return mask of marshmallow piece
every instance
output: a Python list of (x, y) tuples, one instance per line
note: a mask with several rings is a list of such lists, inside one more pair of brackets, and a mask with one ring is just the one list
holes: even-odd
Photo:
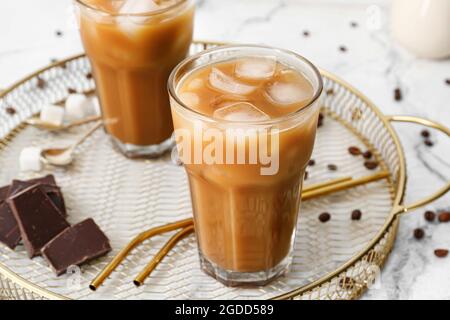
[(41, 171), (42, 169), (41, 153), (41, 149), (36, 147), (26, 147), (21, 151), (19, 159), (20, 169), (22, 171)]
[(64, 118), (64, 116), (65, 112), (63, 108), (58, 106), (52, 105), (45, 105), (42, 109), (40, 115), (40, 119), (44, 122), (49, 123), (53, 125), (58, 126), (62, 125)]
[(91, 99), (82, 94), (70, 94), (66, 100), (65, 105), (66, 118), (69, 122), (83, 119), (93, 114), (92, 113), (94, 108), (92, 104)]

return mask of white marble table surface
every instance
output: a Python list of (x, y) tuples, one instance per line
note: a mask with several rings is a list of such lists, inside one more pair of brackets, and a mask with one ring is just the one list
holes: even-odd
[[(450, 86), (445, 83), (445, 79), (450, 78), (450, 61), (430, 61), (417, 59), (394, 43), (389, 34), (389, 0), (199, 0), (195, 32), (195, 39), (268, 44), (294, 50), (307, 57), (319, 66), (336, 74), (360, 89), (386, 114), (403, 114), (427, 117), (450, 126)], [(5, 88), (37, 68), (43, 67), (55, 58), (60, 59), (83, 51), (74, 22), (71, 18), (70, 0), (1, 0), (0, 5), (0, 88)], [(438, 210), (450, 210), (450, 194), (423, 209), (419, 209), (402, 218), (399, 232), (395, 247), (382, 273), (382, 285), (365, 293), (363, 299), (450, 299), (450, 257), (442, 259), (434, 257), (433, 250), (438, 247), (450, 248), (450, 224), (427, 224), (423, 218), (424, 209)], [(410, 125), (398, 125), (398, 129), (407, 156), (409, 183), (406, 201), (411, 201), (430, 193), (450, 178), (450, 144), (443, 135), (433, 134), (436, 145), (430, 149), (424, 145), (419, 134), (420, 128)], [(367, 25), (369, 13), (381, 11), (381, 27), (375, 30)], [(412, 229), (422, 226), (426, 233), (426, 238), (419, 242), (412, 237)], [(400, 103), (393, 99), (393, 90), (397, 87), (402, 89), (403, 99)], [(64, 36), (56, 37), (56, 30), (61, 30)], [(339, 46), (346, 46), (347, 52), (340, 52)], [(305, 37), (302, 31), (309, 31), (309, 36)], [(353, 28), (350, 22), (355, 22), (359, 25)]]

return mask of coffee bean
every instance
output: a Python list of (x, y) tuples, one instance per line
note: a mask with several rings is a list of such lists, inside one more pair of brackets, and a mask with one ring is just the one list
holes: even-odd
[(446, 249), (437, 249), (433, 251), (435, 252), (434, 253), (437, 257), (442, 258), (447, 257), (449, 251)]
[(45, 88), (46, 86), (46, 81), (40, 77), (38, 77), (37, 80), (37, 87), (41, 89)]
[(429, 222), (433, 222), (435, 219), (436, 214), (432, 211), (426, 211), (424, 214), (424, 218)]
[(425, 129), (421, 131), (421, 136), (425, 138), (431, 137), (430, 136), (430, 132), (427, 130)]
[(304, 30), (302, 34), (303, 34), (304, 37), (309, 37), (310, 36), (310, 32), (308, 30)]
[(319, 218), (320, 222), (324, 223), (330, 220), (331, 219), (331, 215), (327, 212), (323, 212), (325, 213), (321, 213), (318, 218)]
[(73, 94), (77, 93), (77, 90), (76, 90), (72, 88), (68, 88), (68, 92), (69, 94)]
[(326, 93), (328, 96), (332, 96), (334, 94), (334, 90), (332, 89), (328, 89), (327, 91), (326, 89)]
[(424, 230), (420, 228), (416, 228), (413, 233), (415, 238), (418, 240), (422, 239), (425, 235), (425, 234)]
[(373, 170), (377, 168), (379, 164), (377, 163), (379, 162), (373, 161), (365, 161), (364, 164), (365, 167), (370, 170)]
[(56, 36), (61, 37), (63, 35), (62, 31), (58, 30), (56, 30), (55, 33)]
[(308, 171), (305, 171), (304, 176), (304, 177), (305, 182), (308, 178)]
[(446, 84), (449, 85), (450, 85), (450, 78), (447, 78), (445, 81)]
[(358, 23), (354, 21), (353, 20), (350, 24), (350, 26), (354, 28), (358, 27)]
[(352, 146), (348, 148), (348, 150), (351, 155), (357, 156), (362, 154), (362, 152), (358, 147)]
[(361, 210), (357, 209), (355, 210), (353, 210), (351, 215), (351, 219), (354, 220), (360, 220), (362, 215), (362, 214)]
[(396, 88), (394, 91), (394, 97), (395, 101), (401, 101), (403, 97), (402, 92), (400, 88)]
[(342, 52), (347, 52), (347, 48), (346, 47), (342, 45), (342, 46), (339, 47), (339, 50)]
[(449, 222), (450, 220), (450, 212), (443, 212), (439, 214), (438, 218), (439, 222), (446, 223), (444, 222)]
[(427, 139), (424, 141), (424, 144), (429, 147), (435, 146), (434, 145), (434, 144), (431, 140)]
[(315, 164), (316, 163), (314, 159), (310, 159), (308, 163), (308, 166), (314, 166)]
[(87, 79), (92, 79), (93, 77), (92, 73), (87, 73), (86, 76)]
[(338, 169), (337, 165), (333, 164), (330, 164), (326, 167), (331, 171), (337, 171)]
[(368, 159), (372, 158), (372, 152), (369, 150), (363, 153), (363, 157), (366, 159)]
[(16, 114), (16, 110), (12, 107), (9, 106), (8, 108), (7, 106), (5, 110), (7, 114), (11, 115), (11, 116)]
[(321, 113), (320, 112), (318, 116), (319, 120), (323, 120), (324, 119), (324, 115)]

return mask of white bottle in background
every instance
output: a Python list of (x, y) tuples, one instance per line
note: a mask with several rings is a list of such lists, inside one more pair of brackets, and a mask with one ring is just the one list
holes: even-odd
[(393, 35), (399, 43), (419, 57), (438, 59), (450, 57), (450, 0), (392, 0), (391, 25)]

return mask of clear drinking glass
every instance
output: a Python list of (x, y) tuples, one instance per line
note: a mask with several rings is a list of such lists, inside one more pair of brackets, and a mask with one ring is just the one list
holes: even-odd
[[(202, 270), (227, 285), (263, 285), (287, 271), (291, 261), (304, 172), (313, 150), (322, 91), (322, 80), (319, 72), (308, 60), (292, 52), (263, 46), (241, 45), (243, 46), (228, 46), (211, 49), (186, 59), (174, 69), (169, 79), (169, 93), (171, 101), (172, 114), (179, 155), (184, 164), (189, 180), (197, 239)], [(220, 120), (200, 113), (186, 105), (179, 93), (179, 89), (184, 80), (195, 71), (209, 65), (242, 57), (274, 57), (280, 62), (301, 73), (311, 83), (314, 93), (310, 102), (302, 109), (278, 118), (273, 118), (269, 120), (246, 122)], [(234, 130), (248, 130), (240, 133), (242, 140), (228, 150), (238, 151), (240, 147), (250, 156), (250, 141), (266, 141), (266, 148), (274, 159), (278, 158), (278, 170), (269, 170), (268, 163), (257, 157), (256, 163), (225, 163), (198, 161), (198, 151), (204, 152), (208, 146), (203, 137), (213, 129), (223, 134), (224, 145), (237, 137), (227, 133)], [(192, 152), (186, 152), (186, 142), (193, 147)], [(258, 151), (265, 147), (260, 144)]]
[[(152, 7), (138, 5), (134, 7), (131, 0), (74, 0), (79, 23), (81, 37), (88, 57), (91, 63), (97, 91), (106, 125), (106, 130), (113, 142), (123, 154), (129, 157), (156, 157), (173, 146), (171, 136), (173, 131), (167, 87), (167, 81), (170, 73), (175, 66), (186, 57), (192, 40), (194, 11), (194, 0), (182, 0), (146, 2)], [(168, 5), (160, 7), (156, 6), (156, 2)], [(123, 6), (132, 4), (130, 8), (122, 10)]]

